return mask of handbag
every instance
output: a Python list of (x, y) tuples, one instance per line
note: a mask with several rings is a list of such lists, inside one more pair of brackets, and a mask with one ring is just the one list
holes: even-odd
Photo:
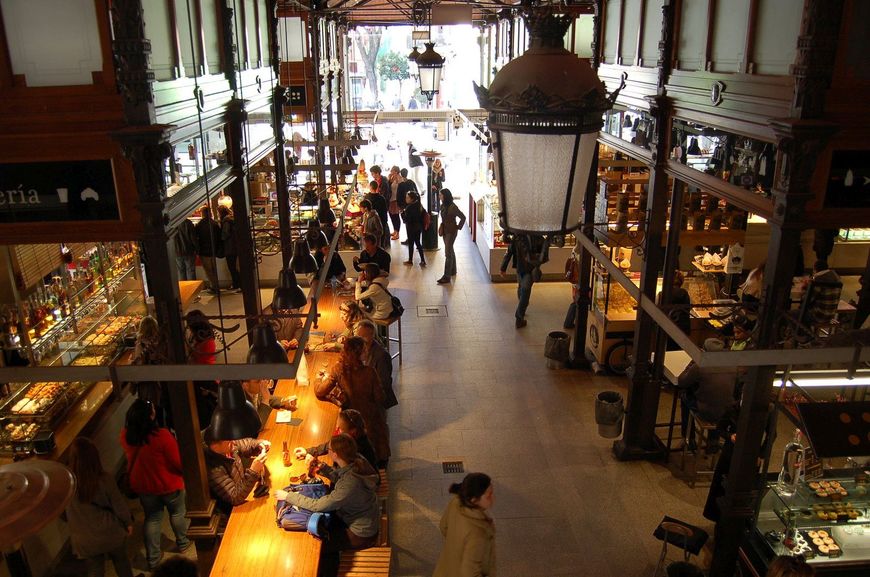
[(129, 499), (134, 499), (138, 497), (138, 494), (131, 488), (130, 481), (130, 477), (136, 461), (141, 450), (141, 446), (135, 453), (131, 462), (124, 472), (121, 475), (118, 480), (118, 488), (125, 497)]
[[(422, 209), (423, 213), (423, 228), (424, 230), (428, 230), (430, 228), (431, 224), (431, 216), (429, 212), (425, 209)], [(439, 234), (440, 236), (440, 231)]]
[[(322, 538), (327, 534), (331, 513), (318, 513), (290, 504), (283, 500), (279, 500), (276, 504), (276, 521), (278, 526), (287, 531), (306, 531), (313, 536)], [(296, 492), (314, 499), (318, 499), (328, 494), (329, 488), (320, 480), (316, 482), (291, 485), (283, 489), (288, 492)]]

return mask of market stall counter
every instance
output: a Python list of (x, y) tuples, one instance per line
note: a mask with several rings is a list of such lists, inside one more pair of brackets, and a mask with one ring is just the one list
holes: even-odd
[[(210, 574), (213, 577), (280, 574), (289, 577), (313, 577), (317, 572), (321, 542), (307, 533), (286, 531), (276, 524), (275, 500), (271, 496), (257, 499), (249, 498), (247, 502), (234, 508), (231, 514)], [(310, 386), (303, 386), (296, 380), (279, 380), (274, 395), (285, 396), (296, 395), (298, 409), (292, 413), (292, 420), (281, 423), (290, 415), (283, 411), (272, 411), (259, 438), (270, 441), (271, 447), (266, 463), (271, 474), (272, 492), (290, 484), (290, 479), (308, 471), (305, 462), (291, 457), (290, 466), (284, 466), (282, 455), (284, 444), (292, 452), (295, 447), (308, 447), (321, 443), (332, 435), (339, 409), (334, 405), (316, 399), (313, 383), (332, 368), (340, 356), (334, 352), (314, 352), (306, 355)], [(321, 330), (324, 326), (323, 321), (338, 317), (322, 310)], [(335, 302), (334, 307), (337, 312), (339, 303)]]

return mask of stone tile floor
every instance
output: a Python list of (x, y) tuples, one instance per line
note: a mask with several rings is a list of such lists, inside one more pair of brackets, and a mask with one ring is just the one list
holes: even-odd
[[(464, 475), (442, 473), (442, 460), (462, 460), (466, 471), (484, 471), (494, 478), (496, 499), (492, 514), (496, 522), (498, 574), (509, 577), (552, 577), (590, 575), (616, 577), (652, 575), (661, 545), (651, 534), (665, 513), (712, 531), (713, 526), (700, 515), (708, 488), (700, 483), (694, 490), (676, 476), (679, 457), (671, 457), (672, 464), (616, 461), (611, 452), (612, 440), (599, 437), (594, 420), (594, 395), (603, 390), (625, 391), (626, 379), (594, 375), (586, 370), (547, 370), (542, 352), (547, 332), (560, 329), (571, 296), (568, 283), (536, 283), (524, 330), (514, 329), (515, 283), (491, 283), (471, 237), (463, 230), (456, 245), (459, 274), (452, 285), (436, 285), (443, 268), (443, 250), (427, 254), (428, 268), (402, 266), (408, 250), (394, 240), (391, 291), (402, 299), (406, 312), (403, 318), (404, 364), (395, 363), (395, 387), (401, 403), (389, 412), (393, 453), (389, 469), (392, 494), (389, 500), (394, 577), (425, 577), (431, 575), (442, 544), (437, 524), (449, 498), (448, 487)], [(417, 317), (417, 306), (446, 305), (447, 317)], [(241, 295), (221, 296), (221, 309), (232, 314), (241, 309)], [(130, 541), (135, 570), (142, 570), (144, 563), (138, 534)], [(208, 314), (218, 314), (217, 299), (204, 295), (198, 306)], [(246, 347), (237, 344), (228, 353), (229, 362), (243, 362)], [(668, 420), (671, 396), (662, 395), (659, 423)], [(703, 551), (700, 562), (708, 561), (709, 551)], [(263, 290), (264, 302), (271, 298), (271, 291)], [(165, 540), (171, 535), (167, 522)]]

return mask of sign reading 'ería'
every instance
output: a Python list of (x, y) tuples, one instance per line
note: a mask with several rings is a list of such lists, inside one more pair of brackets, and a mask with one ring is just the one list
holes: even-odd
[(77, 161), (28, 163), (10, 163), (0, 164), (0, 224), (5, 223), (116, 220), (120, 218), (111, 160), (87, 160)]

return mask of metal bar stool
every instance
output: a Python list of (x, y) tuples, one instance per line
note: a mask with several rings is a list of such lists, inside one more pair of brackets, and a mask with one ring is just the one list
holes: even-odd
[[(379, 336), (386, 346), (388, 352), (389, 352), (392, 360), (398, 357), (400, 366), (402, 365), (402, 331), (401, 316), (381, 320), (379, 319), (371, 319), (377, 327)], [(397, 324), (397, 336), (393, 337), (391, 334), (390, 328), (393, 324)], [(391, 343), (397, 343), (399, 349), (394, 354), (391, 350)]]
[[(681, 458), (681, 470), (686, 471), (686, 461), (690, 444), (694, 444), (696, 448), (692, 451), (692, 471), (687, 480), (688, 486), (694, 488), (699, 475), (709, 475), (712, 480), (719, 452), (707, 451), (712, 447), (709, 434), (716, 429), (716, 424), (705, 420), (698, 415), (696, 411), (690, 409), (690, 417), (687, 434), (684, 440)], [(698, 469), (698, 456), (703, 453), (710, 456), (709, 469)]]
[(652, 577), (658, 577), (664, 568), (669, 544), (681, 549), (684, 553), (683, 560), (687, 562), (692, 554), (697, 556), (709, 537), (707, 532), (700, 528), (670, 517), (665, 516), (662, 521), (655, 530), (653, 534), (656, 539), (662, 540), (663, 543), (659, 560)]

